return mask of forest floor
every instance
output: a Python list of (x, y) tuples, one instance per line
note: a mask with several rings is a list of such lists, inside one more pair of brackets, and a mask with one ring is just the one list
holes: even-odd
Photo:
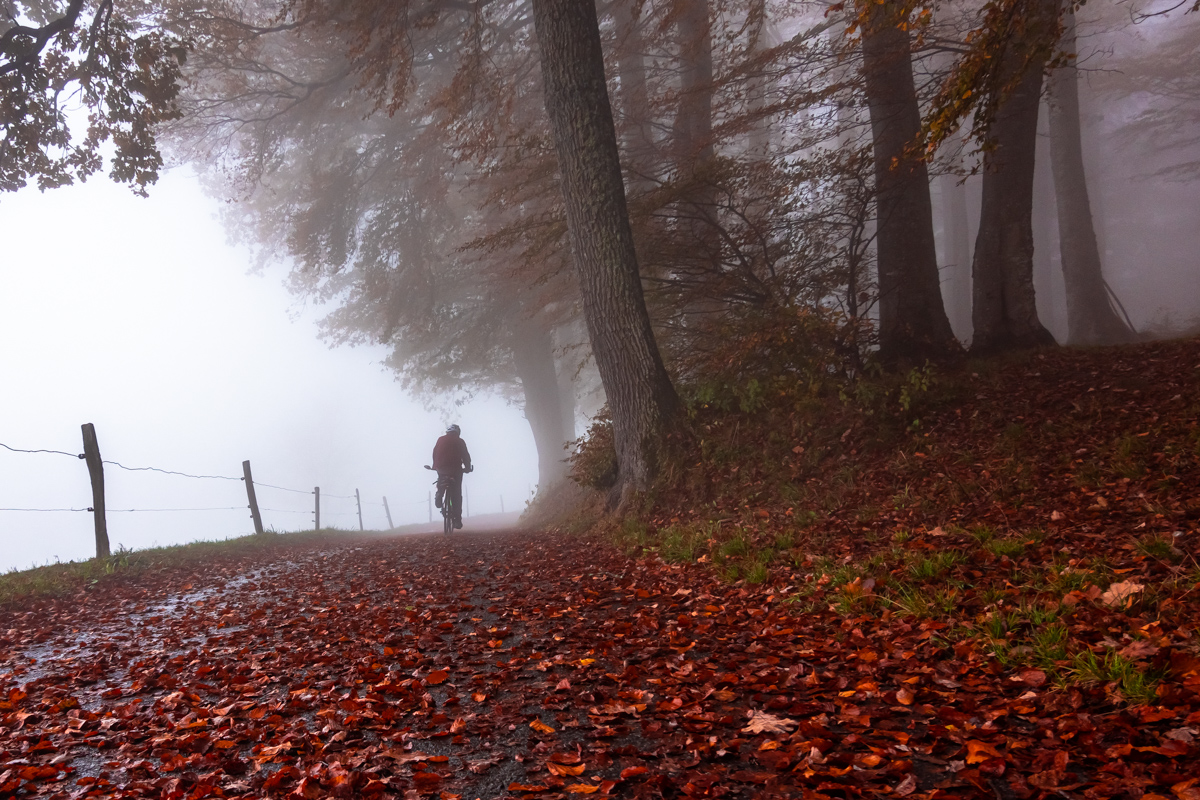
[(233, 551), (109, 578), (0, 609), (0, 797), (571, 797), (853, 797), (1200, 800), (1200, 429), (1200, 340), (1107, 351), (1051, 351), (917, 383), (890, 434), (876, 404), (862, 403), (816, 428), (794, 406), (756, 412), (771, 437), (701, 416), (707, 472), (660, 498), (644, 517), (605, 534), (503, 531), (387, 536), (311, 536), (288, 546)]

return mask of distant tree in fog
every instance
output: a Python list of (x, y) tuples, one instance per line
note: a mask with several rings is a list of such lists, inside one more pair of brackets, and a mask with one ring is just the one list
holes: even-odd
[(1067, 343), (1073, 345), (1117, 344), (1132, 341), (1135, 333), (1117, 311), (1112, 293), (1103, 276), (1101, 258), (1094, 227), (1083, 160), (1078, 89), (1078, 71), (1075, 64), (1076, 40), (1074, 13), (1068, 8), (1064, 14), (1063, 34), (1058, 47), (1064, 54), (1064, 63), (1052, 70), (1048, 80), (1050, 145), (1058, 221), (1062, 267), (1066, 291), (1068, 332)]

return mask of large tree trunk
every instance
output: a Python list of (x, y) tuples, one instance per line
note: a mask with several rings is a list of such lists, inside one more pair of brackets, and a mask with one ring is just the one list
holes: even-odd
[[(1083, 160), (1080, 123), (1077, 68), (1072, 61), (1052, 72), (1049, 81), (1049, 116), (1051, 160), (1056, 198), (1062, 268), (1066, 291), (1068, 333), (1067, 343), (1073, 345), (1113, 344), (1133, 341), (1135, 334), (1113, 308), (1103, 277), (1101, 257), (1094, 228)], [(1074, 15), (1068, 5), (1064, 15), (1064, 31), (1060, 45), (1063, 51), (1074, 55), (1076, 44)]]
[(536, 321), (526, 321), (519, 324), (513, 337), (512, 348), (514, 368), (522, 385), (525, 399), (524, 412), (533, 434), (539, 462), (539, 492), (561, 481), (567, 474), (565, 445), (569, 440), (563, 437), (567, 426), (563, 419), (563, 408), (551, 337)]
[(596, 11), (592, 0), (533, 0), (535, 27), (539, 43), (546, 106), (557, 153), (569, 236), (579, 279), (583, 309), (592, 348), (613, 419), (621, 494), (646, 488), (656, 471), (658, 453), (668, 429), (680, 422), (681, 407), (655, 341), (645, 303), (628, 216), (611, 109), (607, 91)]
[(905, 21), (891, 17), (885, 5), (872, 3), (869, 21), (862, 33), (865, 84), (872, 129), (877, 202), (877, 255), (879, 282), (880, 355), (886, 362), (913, 361), (942, 357), (960, 350), (946, 315), (940, 289), (928, 175), (925, 161), (905, 152), (921, 132), (921, 122), (914, 82), (908, 32), (899, 26)]
[[(989, 131), (994, 147), (985, 153), (981, 216), (973, 263), (973, 332), (972, 351), (985, 353), (1054, 343), (1053, 337), (1038, 320), (1033, 282), (1033, 234), (1031, 225), (1037, 125), (1045, 59), (1024, 65), (1020, 55), (1009, 52), (1010, 76), (1025, 65), (1024, 75), (1000, 105)], [(1046, 13), (1052, 13), (1057, 0), (1043, 1)]]

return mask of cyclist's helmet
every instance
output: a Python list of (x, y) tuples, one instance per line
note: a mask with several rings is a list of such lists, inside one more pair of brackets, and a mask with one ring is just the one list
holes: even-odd
[(458, 424), (452, 424), (446, 429), (446, 433), (452, 435), (458, 435), (462, 432)]

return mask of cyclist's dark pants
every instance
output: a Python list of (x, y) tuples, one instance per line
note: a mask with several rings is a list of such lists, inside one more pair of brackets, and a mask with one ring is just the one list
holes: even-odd
[(437, 488), (437, 498), (440, 504), (448, 493), (452, 503), (453, 517), (454, 521), (462, 521), (462, 473), (447, 473), (439, 472)]

